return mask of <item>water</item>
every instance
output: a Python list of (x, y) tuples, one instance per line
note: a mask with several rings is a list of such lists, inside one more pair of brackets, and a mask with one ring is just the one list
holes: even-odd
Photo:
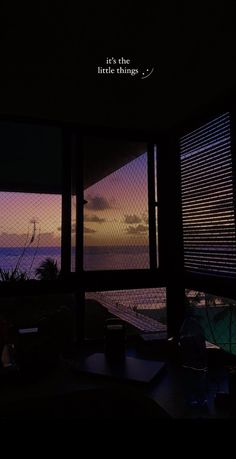
[[(128, 247), (124, 246), (90, 246), (84, 248), (84, 270), (91, 270), (126, 269), (149, 269), (149, 255), (148, 246), (132, 246)], [(29, 274), (31, 278), (35, 278), (35, 271), (42, 261), (49, 257), (56, 261), (59, 269), (61, 266), (61, 247), (39, 247), (36, 251), (36, 247), (28, 247), (25, 251), (24, 256), (22, 257), (18, 266), (21, 271), (25, 271)], [(23, 251), (23, 247), (0, 247), (0, 267), (6, 271), (14, 269)], [(72, 248), (72, 267), (74, 264), (75, 249)]]
[(45, 259), (49, 257), (56, 261), (60, 270), (61, 264), (61, 251), (60, 247), (39, 247), (37, 250), (33, 247), (28, 247), (25, 252), (22, 258), (21, 256), (23, 251), (22, 247), (11, 247), (5, 248), (0, 248), (0, 268), (7, 271), (15, 268), (20, 259), (18, 266), (19, 270), (23, 272), (27, 272), (30, 277), (33, 278), (35, 277), (35, 270)]
[(149, 269), (149, 246), (135, 246), (91, 246), (85, 247), (84, 252), (84, 270), (91, 270), (134, 269)]

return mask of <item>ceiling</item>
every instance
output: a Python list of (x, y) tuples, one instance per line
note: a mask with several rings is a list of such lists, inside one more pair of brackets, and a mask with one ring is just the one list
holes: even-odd
[[(7, 191), (31, 191), (47, 193), (61, 193), (62, 187), (62, 176), (63, 170), (62, 163), (61, 134), (60, 129), (53, 127), (22, 123), (18, 123), (0, 122), (0, 190)], [(86, 137), (84, 140), (84, 187), (85, 189), (121, 167), (146, 151), (147, 151), (146, 143), (104, 139), (99, 137)]]
[(95, 183), (136, 158), (147, 151), (147, 145), (144, 143), (130, 142), (118, 140), (111, 140), (93, 137), (86, 139), (84, 147), (84, 188), (87, 188)]

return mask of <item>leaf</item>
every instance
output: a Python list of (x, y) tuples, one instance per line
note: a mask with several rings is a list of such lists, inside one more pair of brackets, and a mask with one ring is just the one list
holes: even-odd
[(57, 279), (60, 273), (59, 268), (58, 270), (57, 262), (51, 258), (49, 257), (42, 261), (42, 262), (39, 266), (35, 271), (37, 278), (38, 276), (40, 280), (53, 280)]

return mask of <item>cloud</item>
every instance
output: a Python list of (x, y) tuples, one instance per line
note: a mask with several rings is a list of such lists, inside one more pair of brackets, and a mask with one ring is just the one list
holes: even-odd
[[(103, 223), (107, 221), (106, 220), (98, 217), (94, 215), (90, 217), (91, 216), (86, 215), (84, 219), (84, 221), (91, 222), (99, 223)], [(84, 233), (93, 233), (97, 231), (92, 229), (91, 229), (87, 227), (84, 227)], [(71, 228), (71, 232), (72, 234), (76, 232), (76, 223), (74, 222), (72, 222)], [(61, 232), (62, 227), (58, 227), (57, 230)]]
[(124, 223), (129, 224), (137, 224), (142, 222), (142, 220), (139, 216), (134, 214), (135, 215), (124, 215)]
[(130, 226), (126, 229), (126, 233), (132, 235), (138, 235), (147, 233), (148, 228), (149, 227), (141, 224), (140, 224), (136, 226)]
[(149, 219), (148, 218), (148, 214), (147, 213), (143, 213), (142, 216), (142, 221), (147, 225), (148, 225)]
[(111, 205), (109, 201), (105, 198), (101, 196), (97, 195), (98, 196), (89, 196), (85, 198), (89, 201), (88, 202), (86, 205), (86, 209), (94, 210), (98, 211), (108, 209), (112, 208), (111, 207)]
[(91, 234), (91, 233), (95, 233), (96, 231), (96, 230), (86, 227), (84, 227), (84, 233)]
[[(10, 233), (2, 232), (0, 235), (0, 246), (3, 247), (24, 247), (27, 240), (27, 245), (27, 247), (30, 241), (30, 237), (28, 237), (28, 241), (27, 238), (27, 234), (25, 233)], [(39, 245), (40, 247), (47, 246), (56, 246), (60, 245), (60, 237), (54, 235), (54, 232), (43, 232), (40, 234)], [(34, 241), (30, 246), (32, 247), (36, 247), (38, 242), (38, 234), (37, 234)]]
[(57, 236), (55, 236), (54, 232), (44, 232), (46, 233), (41, 233), (40, 238), (40, 246), (56, 245), (60, 245), (61, 243), (61, 241), (59, 237)]
[(84, 217), (84, 221), (89, 222), (93, 222), (101, 224), (102, 223), (106, 222), (106, 219), (98, 217), (97, 215), (88, 215), (87, 213)]
[[(76, 223), (74, 222), (72, 222), (71, 228), (71, 232), (74, 233), (76, 232)], [(57, 228), (57, 231), (61, 232), (62, 228), (61, 226)]]

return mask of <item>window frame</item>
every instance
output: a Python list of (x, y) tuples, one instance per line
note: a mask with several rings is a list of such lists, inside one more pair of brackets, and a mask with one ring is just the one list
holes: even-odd
[[(188, 276), (183, 269), (183, 248), (180, 187), (180, 169), (179, 152), (177, 147), (179, 138), (190, 130), (195, 129), (224, 111), (230, 111), (232, 118), (232, 150), (234, 197), (236, 198), (236, 153), (235, 149), (236, 121), (236, 110), (235, 99), (230, 96), (212, 105), (197, 111), (195, 116), (166, 131), (152, 130), (133, 130), (102, 128), (89, 128), (73, 123), (66, 123), (50, 122), (31, 118), (1, 117), (2, 121), (11, 121), (50, 126), (60, 128), (63, 136), (63, 159), (66, 168), (63, 172), (64, 181), (63, 240), (62, 244), (65, 255), (65, 267), (62, 279), (55, 281), (40, 282), (29, 281), (23, 285), (0, 285), (0, 296), (34, 294), (42, 294), (46, 292), (71, 291), (76, 292), (78, 305), (78, 337), (81, 338), (83, 334), (84, 292), (95, 290), (159, 287), (165, 287), (167, 291), (167, 320), (169, 336), (176, 336), (182, 319), (184, 315), (184, 288), (195, 289), (236, 299), (236, 286), (233, 280), (220, 279), (216, 284), (213, 279), (208, 276)], [(155, 262), (146, 270), (135, 270), (95, 272), (83, 272), (83, 265), (83, 191), (83, 136), (90, 135), (139, 141), (158, 146), (157, 165), (158, 200), (158, 230), (159, 266), (155, 268)], [(71, 192), (68, 185), (71, 180), (71, 167), (73, 154), (76, 158), (77, 208), (77, 230), (76, 273), (70, 273), (69, 261), (71, 246), (69, 242), (70, 237), (68, 225), (64, 228), (64, 222), (67, 218), (71, 226), (69, 215)], [(153, 189), (150, 194), (153, 208)], [(6, 191), (11, 191), (11, 183)], [(151, 241), (153, 237), (153, 231), (149, 241)]]

